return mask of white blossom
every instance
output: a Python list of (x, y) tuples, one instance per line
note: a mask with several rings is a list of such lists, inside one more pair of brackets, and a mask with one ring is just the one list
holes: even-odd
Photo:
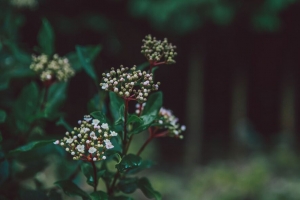
[(96, 148), (92, 147), (90, 147), (88, 151), (90, 153), (94, 153), (98, 150)]
[(67, 139), (66, 143), (72, 143), (74, 141), (72, 140), (74, 139), (70, 138), (68, 139)]
[(114, 147), (111, 142), (110, 140), (106, 139), (104, 140), (105, 146), (108, 150), (109, 149), (114, 148)]
[(110, 131), (111, 134), (109, 135), (113, 136), (117, 136), (119, 134), (114, 131)]
[(103, 123), (101, 126), (101, 128), (108, 130), (109, 128), (107, 123)]
[(85, 149), (84, 145), (77, 145), (76, 149), (80, 152), (83, 153), (84, 153), (84, 149)]
[(97, 119), (93, 119), (92, 124), (93, 125), (95, 126), (99, 124), (100, 122), (101, 121)]

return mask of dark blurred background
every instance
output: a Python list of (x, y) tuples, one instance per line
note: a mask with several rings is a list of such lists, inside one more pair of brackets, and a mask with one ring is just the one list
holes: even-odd
[[(205, 170), (215, 169), (224, 177), (220, 171), (233, 170), (228, 162), (242, 160), (240, 166), (246, 166), (263, 162), (259, 168), (269, 172), (269, 157), (280, 155), (285, 168), (276, 170), (288, 172), (293, 165), (293, 176), (300, 170), (299, 165), (300, 98), (300, 84), (298, 78), (300, 74), (300, 23), (300, 2), (295, 0), (152, 0), (40, 0), (33, 6), (20, 6), (22, 1), (15, 1), (14, 11), (22, 16), (22, 25), (19, 31), (19, 40), (22, 47), (31, 53), (38, 42), (36, 37), (41, 25), (41, 18), (47, 18), (55, 31), (55, 46), (57, 54), (64, 55), (74, 50), (76, 45), (102, 45), (103, 49), (94, 62), (95, 69), (99, 76), (111, 67), (117, 67), (121, 64), (128, 66), (145, 62), (144, 56), (140, 53), (141, 41), (148, 33), (160, 39), (166, 37), (177, 46), (178, 55), (174, 65), (160, 66), (155, 78), (162, 83), (160, 88), (164, 94), (164, 107), (172, 110), (182, 124), (188, 126), (183, 140), (163, 139), (155, 141), (156, 157), (166, 171), (172, 169), (182, 172), (196, 173), (196, 169), (207, 166), (209, 167), (198, 171), (200, 178), (208, 174)], [(85, 104), (98, 90), (82, 71), (72, 79), (68, 96), (69, 103), (62, 108), (67, 113), (71, 113), (65, 119), (70, 122), (76, 122), (87, 110)], [(256, 190), (260, 185), (255, 183), (255, 187), (249, 189), (247, 194), (257, 194)], [(208, 196), (202, 199), (222, 199), (220, 196)], [(300, 185), (299, 176), (292, 188)], [(268, 197), (258, 197), (264, 199), (278, 199), (272, 196)], [(295, 199), (292, 197), (282, 195), (282, 199)], [(223, 199), (236, 199), (230, 196)], [(222, 163), (216, 167), (213, 163)], [(186, 199), (198, 199), (194, 196)], [(35, 0), (26, 0), (22, 2), (30, 2)], [(226, 184), (231, 182), (225, 178)], [(213, 181), (213, 186), (219, 185)], [(247, 197), (238, 199), (252, 199)], [(213, 176), (219, 177), (212, 172)], [(279, 181), (283, 185), (287, 185)]]

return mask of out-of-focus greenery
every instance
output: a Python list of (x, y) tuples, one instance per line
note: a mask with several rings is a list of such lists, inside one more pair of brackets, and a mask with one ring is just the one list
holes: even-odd
[(138, 17), (145, 18), (151, 22), (152, 26), (160, 30), (170, 32), (170, 31), (176, 34), (184, 34), (195, 30), (204, 25), (209, 21), (221, 26), (228, 25), (234, 21), (237, 21), (241, 18), (245, 18), (244, 24), (246, 25), (251, 24), (256, 30), (263, 31), (275, 31), (279, 29), (281, 25), (281, 21), (279, 15), (282, 11), (297, 1), (298, 0), (275, 0), (253, 1), (245, 1), (235, 0), (231, 1), (217, 0), (163, 0), (159, 1), (153, 0), (146, 0), (142, 1), (138, 0), (131, 0), (128, 6), (129, 11), (131, 12), (133, 16)]
[(164, 190), (163, 199), (183, 199), (196, 200), (200, 199), (211, 200), (262, 200), (279, 200), (284, 199), (295, 200), (299, 199), (300, 193), (298, 189), (300, 186), (299, 170), (300, 166), (300, 161), (297, 155), (286, 145), (280, 146), (270, 154), (264, 154), (260, 153), (240, 159), (232, 159), (228, 161), (217, 161), (202, 167), (196, 168), (188, 172), (183, 169), (177, 169), (178, 173), (175, 177), (172, 173), (164, 172), (155, 173), (151, 175), (151, 180), (160, 190)]

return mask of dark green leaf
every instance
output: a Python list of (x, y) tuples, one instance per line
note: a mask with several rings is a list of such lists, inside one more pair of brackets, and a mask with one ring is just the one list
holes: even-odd
[(119, 120), (119, 110), (122, 105), (124, 105), (124, 100), (115, 93), (113, 92), (109, 92), (110, 106), (110, 110), (114, 119), (115, 122), (118, 118)]
[(142, 160), (142, 161), (139, 167), (132, 169), (127, 172), (127, 174), (135, 174), (143, 170), (151, 168), (154, 164), (153, 161), (147, 160)]
[(113, 159), (118, 163), (120, 162), (122, 158), (121, 159), (120, 152), (117, 151), (112, 149), (110, 149), (105, 152), (105, 157), (106, 155), (107, 159)]
[(77, 72), (81, 70), (82, 68), (82, 66), (77, 54), (77, 52), (73, 52), (69, 53), (66, 55), (65, 56), (68, 60), (72, 68)]
[(127, 172), (125, 171), (129, 170), (139, 167), (141, 164), (141, 158), (138, 156), (133, 154), (129, 154), (125, 156), (124, 156), (122, 160), (119, 164), (116, 165), (116, 168), (122, 173)]
[(126, 196), (122, 196), (124, 195), (121, 196), (111, 197), (110, 196), (108, 200), (133, 200), (133, 198)]
[(42, 53), (44, 53), (48, 55), (52, 55), (54, 52), (54, 33), (52, 28), (48, 20), (47, 19), (43, 19), (42, 22), (42, 26), (39, 32), (38, 37), (38, 42), (40, 47), (42, 51)]
[(151, 199), (154, 198), (157, 200), (161, 200), (162, 198), (160, 193), (156, 191), (152, 188), (151, 184), (147, 178), (143, 177), (144, 178), (139, 179), (138, 184), (138, 186), (142, 191), (146, 197)]
[(93, 65), (91, 64), (92, 58), (93, 58), (97, 55), (98, 55), (101, 49), (101, 46), (99, 45), (92, 47), (88, 47), (93, 49), (89, 49), (89, 51), (86, 50), (86, 48), (80, 46), (76, 46), (76, 51), (79, 58), (79, 60), (83, 68), (90, 77), (98, 84), (98, 78), (94, 69)]
[(22, 200), (38, 200), (36, 199), (41, 200), (49, 200), (49, 199), (45, 193), (41, 191), (31, 190), (26, 190), (28, 189), (24, 190), (24, 189), (20, 191), (19, 194), (20, 197), (17, 199)]
[(134, 192), (138, 187), (137, 183), (138, 181), (138, 179), (136, 178), (127, 178), (120, 180), (117, 186), (119, 190), (126, 194), (129, 194)]
[(94, 186), (93, 168), (91, 164), (89, 163), (82, 163), (81, 165), (81, 169), (82, 173), (86, 176), (87, 180), (86, 181), (90, 186)]
[(134, 123), (136, 123), (140, 124), (144, 121), (136, 115), (134, 114), (130, 114), (127, 121), (127, 124)]
[(96, 191), (98, 192), (94, 192), (90, 194), (91, 200), (107, 200), (108, 198), (108, 197), (107, 193), (106, 193), (102, 191)]
[(81, 196), (83, 200), (84, 199), (90, 199), (89, 195), (81, 189), (75, 184), (72, 181), (68, 180), (61, 180), (63, 181), (58, 181), (54, 183), (56, 185), (62, 189), (65, 193), (66, 194), (70, 196)]
[(160, 92), (156, 92), (150, 95), (145, 106), (143, 111), (143, 115), (152, 115), (156, 116), (157, 115), (159, 111), (162, 106), (163, 100), (163, 96), (162, 92), (158, 91)]
[(90, 115), (94, 118), (100, 120), (101, 123), (107, 123), (107, 121), (106, 117), (104, 113), (100, 111), (95, 111), (94, 113), (93, 111)]
[(66, 95), (67, 83), (63, 82), (59, 82), (54, 84), (50, 87), (48, 92), (49, 92), (44, 112), (46, 118), (50, 117), (51, 118), (55, 117), (56, 112), (58, 112), (58, 109), (66, 99)]
[(67, 131), (71, 132), (73, 130), (71, 126), (65, 121), (63, 117), (60, 117), (58, 121), (57, 120), (56, 125), (62, 125), (66, 130), (67, 128)]
[(146, 63), (143, 63), (137, 66), (137, 70), (139, 70), (143, 71), (145, 68), (149, 66), (149, 62), (144, 62)]
[(6, 122), (5, 121), (6, 117), (6, 112), (4, 110), (0, 110), (0, 123)]
[(20, 153), (21, 153), (33, 150), (40, 147), (47, 145), (54, 142), (56, 140), (42, 140), (40, 141), (34, 141), (27, 144), (16, 149), (9, 152), (9, 156), (14, 156), (19, 154)]
[(88, 103), (88, 112), (98, 111), (102, 111), (106, 113), (106, 107), (104, 101), (106, 97), (107, 93), (103, 91), (100, 91), (98, 95), (97, 93)]
[(0, 185), (2, 185), (2, 184), (9, 176), (9, 163), (4, 157), (4, 155), (1, 151), (0, 156)]

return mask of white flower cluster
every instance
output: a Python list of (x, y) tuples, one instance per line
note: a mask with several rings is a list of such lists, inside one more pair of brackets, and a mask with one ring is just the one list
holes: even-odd
[(67, 58), (64, 58), (60, 57), (56, 54), (54, 55), (52, 59), (50, 59), (47, 55), (43, 54), (39, 56), (32, 56), (32, 64), (30, 65), (30, 69), (31, 69), (39, 74), (40, 74), (40, 78), (43, 82), (46, 81), (52, 81), (56, 80), (61, 81), (66, 81), (75, 74), (75, 72), (71, 67), (69, 62)]
[(163, 129), (167, 129), (168, 131), (168, 135), (174, 137), (178, 137), (181, 139), (184, 137), (181, 135), (180, 134), (187, 129), (186, 128), (186, 127), (187, 126), (178, 124), (178, 118), (177, 118), (173, 115), (172, 111), (164, 108), (161, 108), (159, 112), (159, 116), (161, 117), (158, 121), (159, 124), (161, 124)]
[(78, 121), (80, 128), (75, 127), (73, 131), (70, 132), (66, 132), (66, 136), (62, 140), (58, 140), (53, 143), (59, 145), (65, 148), (66, 151), (70, 152), (74, 160), (97, 161), (106, 159), (106, 156), (104, 156), (105, 150), (114, 148), (113, 144), (112, 144), (110, 139), (118, 135), (115, 131), (110, 130), (108, 124), (103, 122), (101, 125), (99, 119), (93, 119), (90, 115), (85, 115), (83, 120)]
[(129, 69), (128, 67), (124, 67), (121, 65), (120, 69), (115, 70), (113, 67), (110, 72), (105, 74), (105, 73), (102, 74), (103, 78), (103, 83), (100, 83), (103, 89), (107, 91), (109, 90), (114, 92), (123, 98), (127, 98), (132, 100), (136, 100), (139, 102), (145, 102), (150, 92), (158, 90), (160, 82), (154, 83), (153, 78), (153, 74), (145, 72), (146, 71), (137, 70), (135, 65)]
[(147, 35), (143, 41), (144, 44), (143, 44), (141, 48), (142, 48), (141, 53), (145, 55), (148, 60), (148, 61), (153, 63), (161, 61), (165, 63), (166, 64), (171, 64), (175, 63), (174, 57), (178, 54), (175, 52), (176, 46), (174, 46), (170, 43), (167, 42), (169, 41), (165, 38), (162, 42), (161, 40), (157, 40), (156, 38), (151, 36), (152, 35)]
[[(187, 126), (178, 124), (178, 118), (177, 118), (173, 115), (172, 111), (164, 108), (161, 108), (158, 115), (160, 117), (158, 121), (157, 121), (160, 125), (161, 126), (157, 126), (158, 130), (162, 129), (163, 130), (168, 130), (168, 134), (166, 135), (173, 137), (177, 137), (181, 139), (183, 139), (183, 136), (180, 134), (187, 129), (186, 128), (186, 127)], [(140, 114), (143, 110), (145, 106), (145, 103), (141, 104), (136, 104), (136, 114)]]
[(24, 7), (30, 8), (34, 8), (38, 5), (38, 1), (36, 0), (10, 0), (11, 5), (12, 5), (19, 8), (26, 8)]

